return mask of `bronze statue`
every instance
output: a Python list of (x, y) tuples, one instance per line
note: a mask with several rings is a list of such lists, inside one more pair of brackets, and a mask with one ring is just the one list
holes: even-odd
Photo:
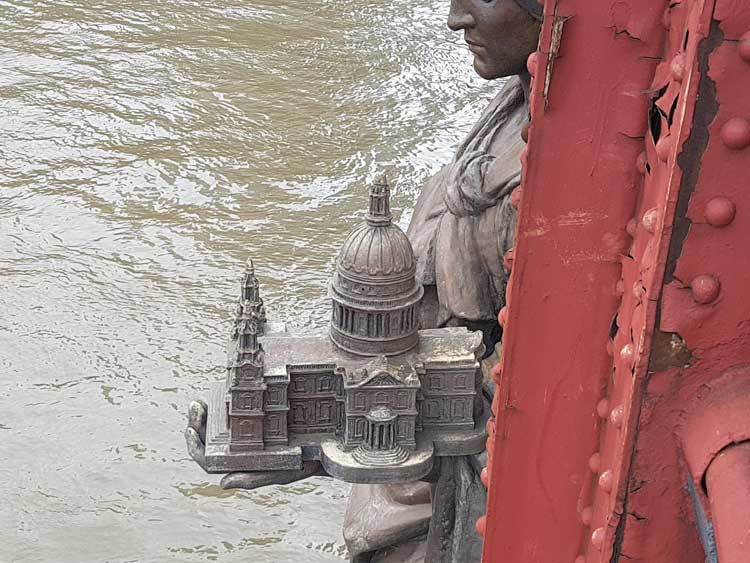
[[(502, 257), (512, 245), (516, 215), (510, 203), (510, 194), (520, 182), (521, 131), (527, 118), (527, 99), (530, 83), (525, 60), (536, 50), (542, 10), (535, 0), (452, 0), (448, 24), (453, 31), (462, 31), (473, 57), (476, 73), (488, 80), (511, 77), (459, 148), (454, 160), (426, 183), (420, 195), (407, 233), (416, 254), (418, 279), (425, 287), (421, 327), (460, 326), (483, 330), (489, 351), (501, 337), (495, 316), (504, 303), (504, 289), (507, 279)], [(485, 490), (477, 478), (483, 461), (475, 457), (457, 457), (441, 464), (432, 477), (433, 484), (391, 485), (355, 485), (345, 517), (345, 537), (354, 561), (380, 563), (454, 562), (469, 563), (480, 560), (481, 544), (473, 529), (475, 519), (484, 509)], [(222, 486), (252, 489), (274, 483), (288, 483), (324, 472), (318, 462), (305, 462), (302, 469), (279, 472), (254, 472), (232, 473), (222, 478)], [(205, 467), (206, 406), (196, 402), (190, 405), (186, 438), (191, 457)]]

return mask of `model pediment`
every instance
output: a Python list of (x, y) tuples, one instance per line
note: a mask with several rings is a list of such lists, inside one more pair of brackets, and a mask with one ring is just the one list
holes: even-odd
[(378, 371), (373, 374), (360, 385), (363, 387), (390, 386), (400, 386), (405, 383), (390, 373), (385, 371)]

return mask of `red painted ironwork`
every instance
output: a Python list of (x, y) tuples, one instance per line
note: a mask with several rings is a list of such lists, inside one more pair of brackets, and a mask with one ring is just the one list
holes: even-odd
[(698, 501), (717, 529), (721, 562), (750, 561), (747, 519), (737, 524), (750, 502), (746, 444), (750, 437), (750, 303), (744, 296), (750, 286), (749, 233), (750, 96), (750, 3), (738, 0), (547, 0), (540, 50), (528, 60), (534, 79), (522, 191), (514, 198), (520, 212), (516, 247), (505, 263), (512, 269), (507, 308), (499, 315), (506, 332), (501, 362), (492, 373), (499, 382), (489, 425), (488, 516), (478, 526), (485, 536), (484, 562), (605, 562), (628, 561), (703, 563), (706, 558), (688, 485), (696, 484)]

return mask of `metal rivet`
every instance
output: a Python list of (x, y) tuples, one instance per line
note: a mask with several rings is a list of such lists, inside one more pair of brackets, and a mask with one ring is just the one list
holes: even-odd
[(530, 75), (533, 77), (535, 76), (537, 68), (538, 52), (532, 52), (527, 59), (527, 69)]
[(503, 263), (505, 268), (510, 271), (512, 268), (514, 260), (514, 248), (510, 248), (505, 254), (503, 258)]
[(645, 230), (650, 233), (655, 233), (658, 217), (658, 211), (655, 207), (647, 211), (644, 215), (642, 219), (642, 224)]
[(499, 384), (501, 382), (503, 370), (502, 365), (499, 361), (492, 369), (491, 371), (491, 375), (494, 381)]
[(510, 198), (510, 202), (512, 207), (517, 210), (520, 206), (523, 194), (523, 188), (517, 186), (511, 194)]
[(747, 119), (740, 117), (735, 117), (730, 119), (722, 126), (721, 133), (722, 142), (729, 148), (735, 150), (745, 149), (750, 143), (750, 123)]
[(637, 224), (636, 220), (634, 218), (630, 219), (626, 225), (626, 231), (631, 237), (635, 236)]
[(647, 167), (646, 169), (647, 161), (647, 156), (645, 151), (639, 154), (636, 161), (636, 167), (639, 173), (644, 174), (647, 172)]
[(602, 526), (593, 531), (591, 537), (591, 544), (595, 547), (600, 549), (603, 544), (605, 534), (605, 530)]
[(521, 136), (522, 140), (526, 143), (528, 143), (529, 134), (530, 122), (527, 121), (522, 127), (521, 132)]
[(590, 525), (593, 518), (593, 507), (586, 507), (582, 509), (580, 516), (582, 523), (587, 526)]
[(620, 351), (620, 357), (622, 361), (631, 366), (634, 358), (635, 350), (633, 344), (629, 343), (624, 346)]
[(624, 416), (624, 407), (621, 405), (614, 408), (611, 412), (609, 417), (610, 421), (616, 428), (621, 428)]
[(595, 453), (589, 458), (588, 465), (590, 469), (593, 473), (598, 473), (600, 466), (601, 460), (601, 456), (598, 452)]
[(487, 519), (485, 515), (482, 515), (476, 522), (476, 530), (478, 534), (482, 537), (486, 536), (485, 535), (486, 529), (486, 521)]
[(746, 62), (750, 62), (750, 32), (745, 32), (740, 38), (738, 45), (738, 49), (740, 57)]
[(494, 433), (495, 427), (495, 422), (494, 418), (488, 418), (485, 425), (486, 430), (488, 434), (490, 434)]
[(609, 401), (605, 398), (599, 401), (596, 408), (598, 416), (603, 419), (607, 419), (609, 412)]
[(671, 73), (673, 79), (678, 82), (682, 82), (684, 75), (686, 61), (685, 60), (685, 55), (679, 52), (672, 60), (670, 65), (670, 69)]
[(733, 202), (727, 198), (719, 196), (711, 199), (707, 203), (704, 211), (704, 215), (707, 221), (711, 226), (718, 227), (724, 227), (730, 224), (734, 220), (736, 213), (736, 208)]
[(599, 477), (598, 482), (599, 488), (603, 491), (608, 493), (611, 492), (613, 486), (614, 478), (612, 470), (605, 470)]
[(498, 314), (498, 322), (501, 327), (505, 327), (507, 320), (508, 310), (507, 312), (507, 307), (502, 307)]
[(489, 468), (485, 467), (481, 470), (480, 475), (480, 479), (483, 485), (484, 485), (486, 489), (488, 486), (489, 480), (489, 476), (488, 469)]
[(671, 154), (672, 148), (672, 142), (671, 135), (665, 135), (660, 138), (656, 144), (655, 149), (657, 156), (661, 161), (666, 162)]
[(719, 296), (721, 285), (719, 281), (715, 276), (708, 274), (704, 274), (695, 277), (691, 283), (691, 290), (693, 298), (697, 303), (704, 304), (708, 304), (714, 302)]

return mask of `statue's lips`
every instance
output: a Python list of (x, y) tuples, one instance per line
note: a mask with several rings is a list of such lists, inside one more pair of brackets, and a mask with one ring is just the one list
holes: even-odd
[(468, 46), (469, 50), (475, 53), (480, 53), (486, 49), (484, 46), (478, 43), (465, 39), (467, 40), (465, 40)]

